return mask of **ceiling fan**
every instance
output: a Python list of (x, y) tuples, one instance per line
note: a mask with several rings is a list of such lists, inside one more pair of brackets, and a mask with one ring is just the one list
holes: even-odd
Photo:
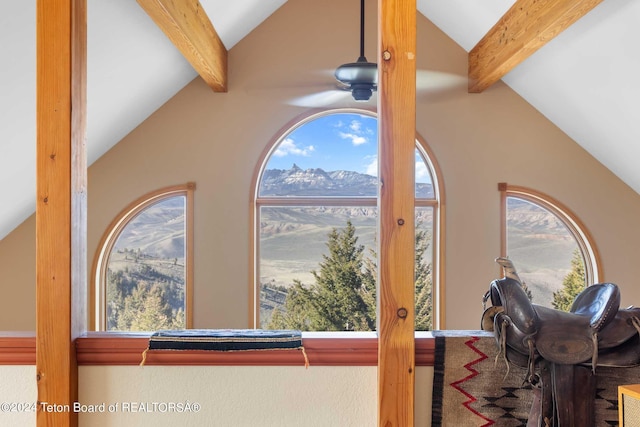
[[(375, 100), (378, 86), (378, 68), (376, 63), (369, 62), (364, 54), (365, 40), (364, 32), (365, 24), (365, 11), (364, 6), (365, 0), (360, 0), (360, 49), (357, 61), (340, 65), (333, 73), (335, 79), (330, 88), (317, 92), (308, 94), (289, 99), (288, 104), (303, 107), (310, 107), (345, 106), (354, 102), (361, 103)], [(429, 70), (416, 70), (416, 86), (417, 94), (428, 94), (430, 100), (435, 100), (438, 93), (456, 87), (466, 87), (467, 82), (466, 77), (444, 72)], [(307, 89), (310, 85), (304, 84)], [(326, 83), (321, 86), (326, 88)]]
[(360, 53), (356, 62), (348, 63), (341, 65), (336, 69), (334, 74), (336, 79), (340, 84), (342, 89), (351, 91), (353, 97), (355, 101), (368, 101), (371, 97), (373, 92), (377, 90), (377, 64), (368, 62), (364, 54), (364, 25), (365, 21), (364, 0), (361, 0), (360, 33)]

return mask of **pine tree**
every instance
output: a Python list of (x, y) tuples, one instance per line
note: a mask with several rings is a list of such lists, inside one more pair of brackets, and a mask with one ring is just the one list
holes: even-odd
[(311, 271), (316, 282), (307, 289), (297, 280), (290, 289), (285, 302), (286, 312), (277, 311), (272, 317), (269, 327), (274, 328), (292, 327), (297, 329), (308, 330), (338, 331), (345, 330), (374, 330), (376, 320), (370, 316), (371, 310), (365, 299), (369, 300), (372, 295), (365, 293), (363, 278), (363, 256), (364, 246), (357, 243), (358, 238), (355, 234), (355, 228), (349, 220), (346, 227), (340, 230), (334, 228), (328, 235), (328, 254), (323, 256), (323, 260), (319, 265), (319, 271)]
[(416, 233), (415, 266), (415, 330), (424, 331), (432, 329), (432, 277), (431, 264), (425, 262), (424, 256), (429, 246), (430, 235), (425, 230), (421, 230)]
[[(344, 229), (334, 229), (329, 233), (327, 245), (329, 251), (328, 255), (324, 255), (318, 271), (312, 271), (315, 281), (314, 285), (306, 286), (296, 280), (289, 290), (282, 310), (278, 309), (274, 310), (268, 326), (272, 329), (291, 329), (325, 331), (352, 330), (375, 330), (377, 309), (376, 292), (377, 275), (376, 254), (371, 248), (368, 258), (363, 255), (364, 247), (358, 244), (354, 225), (349, 221)], [(429, 330), (432, 326), (432, 285), (431, 264), (425, 262), (424, 258), (429, 246), (429, 234), (425, 231), (420, 231), (416, 234), (415, 271), (415, 293), (416, 330)]]
[(375, 328), (376, 324), (377, 310), (377, 266), (376, 261), (377, 257), (376, 252), (373, 248), (369, 248), (369, 256), (364, 258), (363, 264), (362, 281), (362, 297), (367, 306), (367, 315), (371, 318)]
[(563, 287), (558, 291), (553, 293), (553, 307), (560, 310), (569, 311), (576, 296), (584, 289), (586, 284), (585, 281), (586, 279), (584, 263), (580, 250), (575, 249), (571, 262), (572, 268), (563, 281)]
[(119, 316), (124, 312), (124, 303), (125, 297), (131, 293), (133, 289), (137, 286), (136, 282), (132, 280), (127, 271), (115, 271), (108, 269), (107, 274), (106, 297), (107, 330), (116, 330), (117, 328)]
[(284, 329), (313, 330), (309, 315), (309, 311), (312, 307), (312, 292), (308, 289), (298, 280), (294, 280), (294, 284), (289, 290), (286, 297), (283, 310), (276, 308), (273, 313), (269, 325), (269, 329)]
[(156, 284), (150, 285), (142, 281), (124, 301), (124, 309), (118, 320), (118, 330), (135, 331), (153, 331), (161, 329), (178, 329), (184, 327), (184, 315), (178, 312), (175, 317), (172, 309), (167, 300), (164, 290)]
[(375, 319), (370, 319), (368, 307), (362, 296), (363, 286), (362, 275), (364, 246), (357, 244), (358, 238), (355, 234), (356, 229), (349, 220), (343, 230), (332, 229), (327, 244), (329, 254), (323, 256), (319, 271), (312, 271), (316, 283), (312, 289), (314, 293), (312, 303), (312, 319), (316, 330), (373, 330), (375, 326)]
[(131, 269), (127, 268), (117, 271), (108, 270), (107, 279), (107, 330), (141, 330), (146, 331), (162, 329), (181, 329), (185, 327), (184, 298), (184, 284), (179, 283), (179, 278), (166, 275), (149, 265), (140, 263)]

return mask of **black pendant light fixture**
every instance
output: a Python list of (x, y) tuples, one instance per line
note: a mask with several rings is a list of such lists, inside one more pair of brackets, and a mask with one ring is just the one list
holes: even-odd
[(365, 0), (361, 0), (360, 39), (360, 54), (356, 62), (343, 64), (336, 69), (335, 73), (335, 77), (346, 89), (351, 91), (353, 98), (357, 101), (366, 102), (371, 98), (373, 91), (377, 91), (377, 64), (368, 62), (364, 54), (364, 22), (365, 18), (364, 5)]

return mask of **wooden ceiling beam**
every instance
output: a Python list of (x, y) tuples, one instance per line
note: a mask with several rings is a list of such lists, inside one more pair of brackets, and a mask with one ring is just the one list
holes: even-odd
[(198, 73), (203, 80), (216, 92), (227, 92), (227, 60), (228, 52), (198, 0), (137, 0), (138, 3), (178, 49)]
[(509, 72), (541, 47), (570, 26), (600, 3), (603, 0), (517, 0), (513, 5), (469, 53), (468, 60), (468, 78), (469, 82), (468, 91), (472, 93), (482, 92)]

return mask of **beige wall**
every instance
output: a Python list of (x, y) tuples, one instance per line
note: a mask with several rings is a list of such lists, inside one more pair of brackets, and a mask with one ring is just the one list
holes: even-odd
[(36, 426), (36, 414), (34, 411), (37, 400), (36, 367), (32, 365), (25, 366), (21, 365), (17, 366), (0, 366), (0, 378), (2, 378), (0, 385), (0, 414), (0, 426), (13, 427)]
[[(324, 426), (358, 427), (376, 425), (377, 403), (376, 366), (359, 367), (295, 366), (290, 367), (186, 366), (159, 367), (155, 366), (82, 366), (79, 370), (79, 405), (92, 405), (97, 409), (104, 403), (105, 412), (80, 413), (80, 425), (94, 427), (179, 426), (183, 427), (222, 426), (247, 427)], [(37, 402), (35, 366), (0, 366), (0, 402), (20, 404)], [(415, 426), (426, 427), (431, 424), (431, 411), (433, 367), (417, 367), (416, 374)], [(7, 427), (19, 427), (35, 425), (35, 414), (30, 406), (24, 411), (0, 411), (0, 425)], [(192, 412), (169, 412), (168, 404), (182, 404)], [(155, 404), (156, 412), (141, 412), (140, 406), (153, 409)]]
[[(214, 93), (197, 78), (89, 168), (88, 254), (90, 264), (102, 234), (115, 215), (136, 197), (164, 186), (195, 181), (195, 327), (247, 327), (249, 290), (249, 205), (252, 176), (265, 147), (283, 125), (309, 110), (284, 103), (292, 97), (320, 89), (316, 84), (331, 81), (317, 70), (333, 70), (338, 64), (355, 60), (358, 52), (357, 2), (298, 0), (288, 2), (229, 52), (229, 93)], [(636, 285), (640, 264), (631, 260), (639, 252), (640, 230), (635, 224), (640, 215), (640, 197), (505, 85), (500, 82), (482, 94), (468, 94), (464, 86), (417, 100), (417, 132), (427, 141), (441, 169), (446, 201), (446, 246), (445, 257), (446, 327), (453, 329), (477, 329), (481, 313), (480, 297), (499, 272), (492, 260), (499, 255), (499, 204), (498, 181), (530, 187), (556, 198), (575, 212), (593, 235), (603, 261), (604, 279), (621, 285), (624, 304), (640, 303), (640, 290)], [(1, 329), (25, 330), (34, 328), (34, 222), (30, 220), (0, 242), (0, 286), (10, 298), (1, 299), (0, 322)], [(466, 53), (420, 15), (418, 22), (418, 68), (466, 75)], [(375, 59), (375, 16), (370, 9), (367, 31), (367, 57)]]
[(0, 290), (4, 296), (0, 301), (0, 330), (30, 331), (35, 330), (36, 307), (35, 298), (35, 217), (31, 216), (0, 242)]
[[(117, 367), (88, 366), (80, 368), (79, 401), (84, 404), (119, 404), (118, 410), (111, 413), (81, 414), (80, 425), (96, 427), (125, 426), (199, 426), (270, 427), (296, 426), (323, 427), (327, 426), (358, 427), (376, 425), (377, 407), (376, 367), (288, 367), (237, 367), (233, 366), (215, 367)], [(416, 370), (416, 392), (415, 425), (421, 427), (431, 426), (431, 396), (433, 368), (421, 367)], [(196, 413), (135, 413), (122, 407), (129, 402), (149, 404), (177, 402), (184, 403), (198, 403), (202, 408)]]

